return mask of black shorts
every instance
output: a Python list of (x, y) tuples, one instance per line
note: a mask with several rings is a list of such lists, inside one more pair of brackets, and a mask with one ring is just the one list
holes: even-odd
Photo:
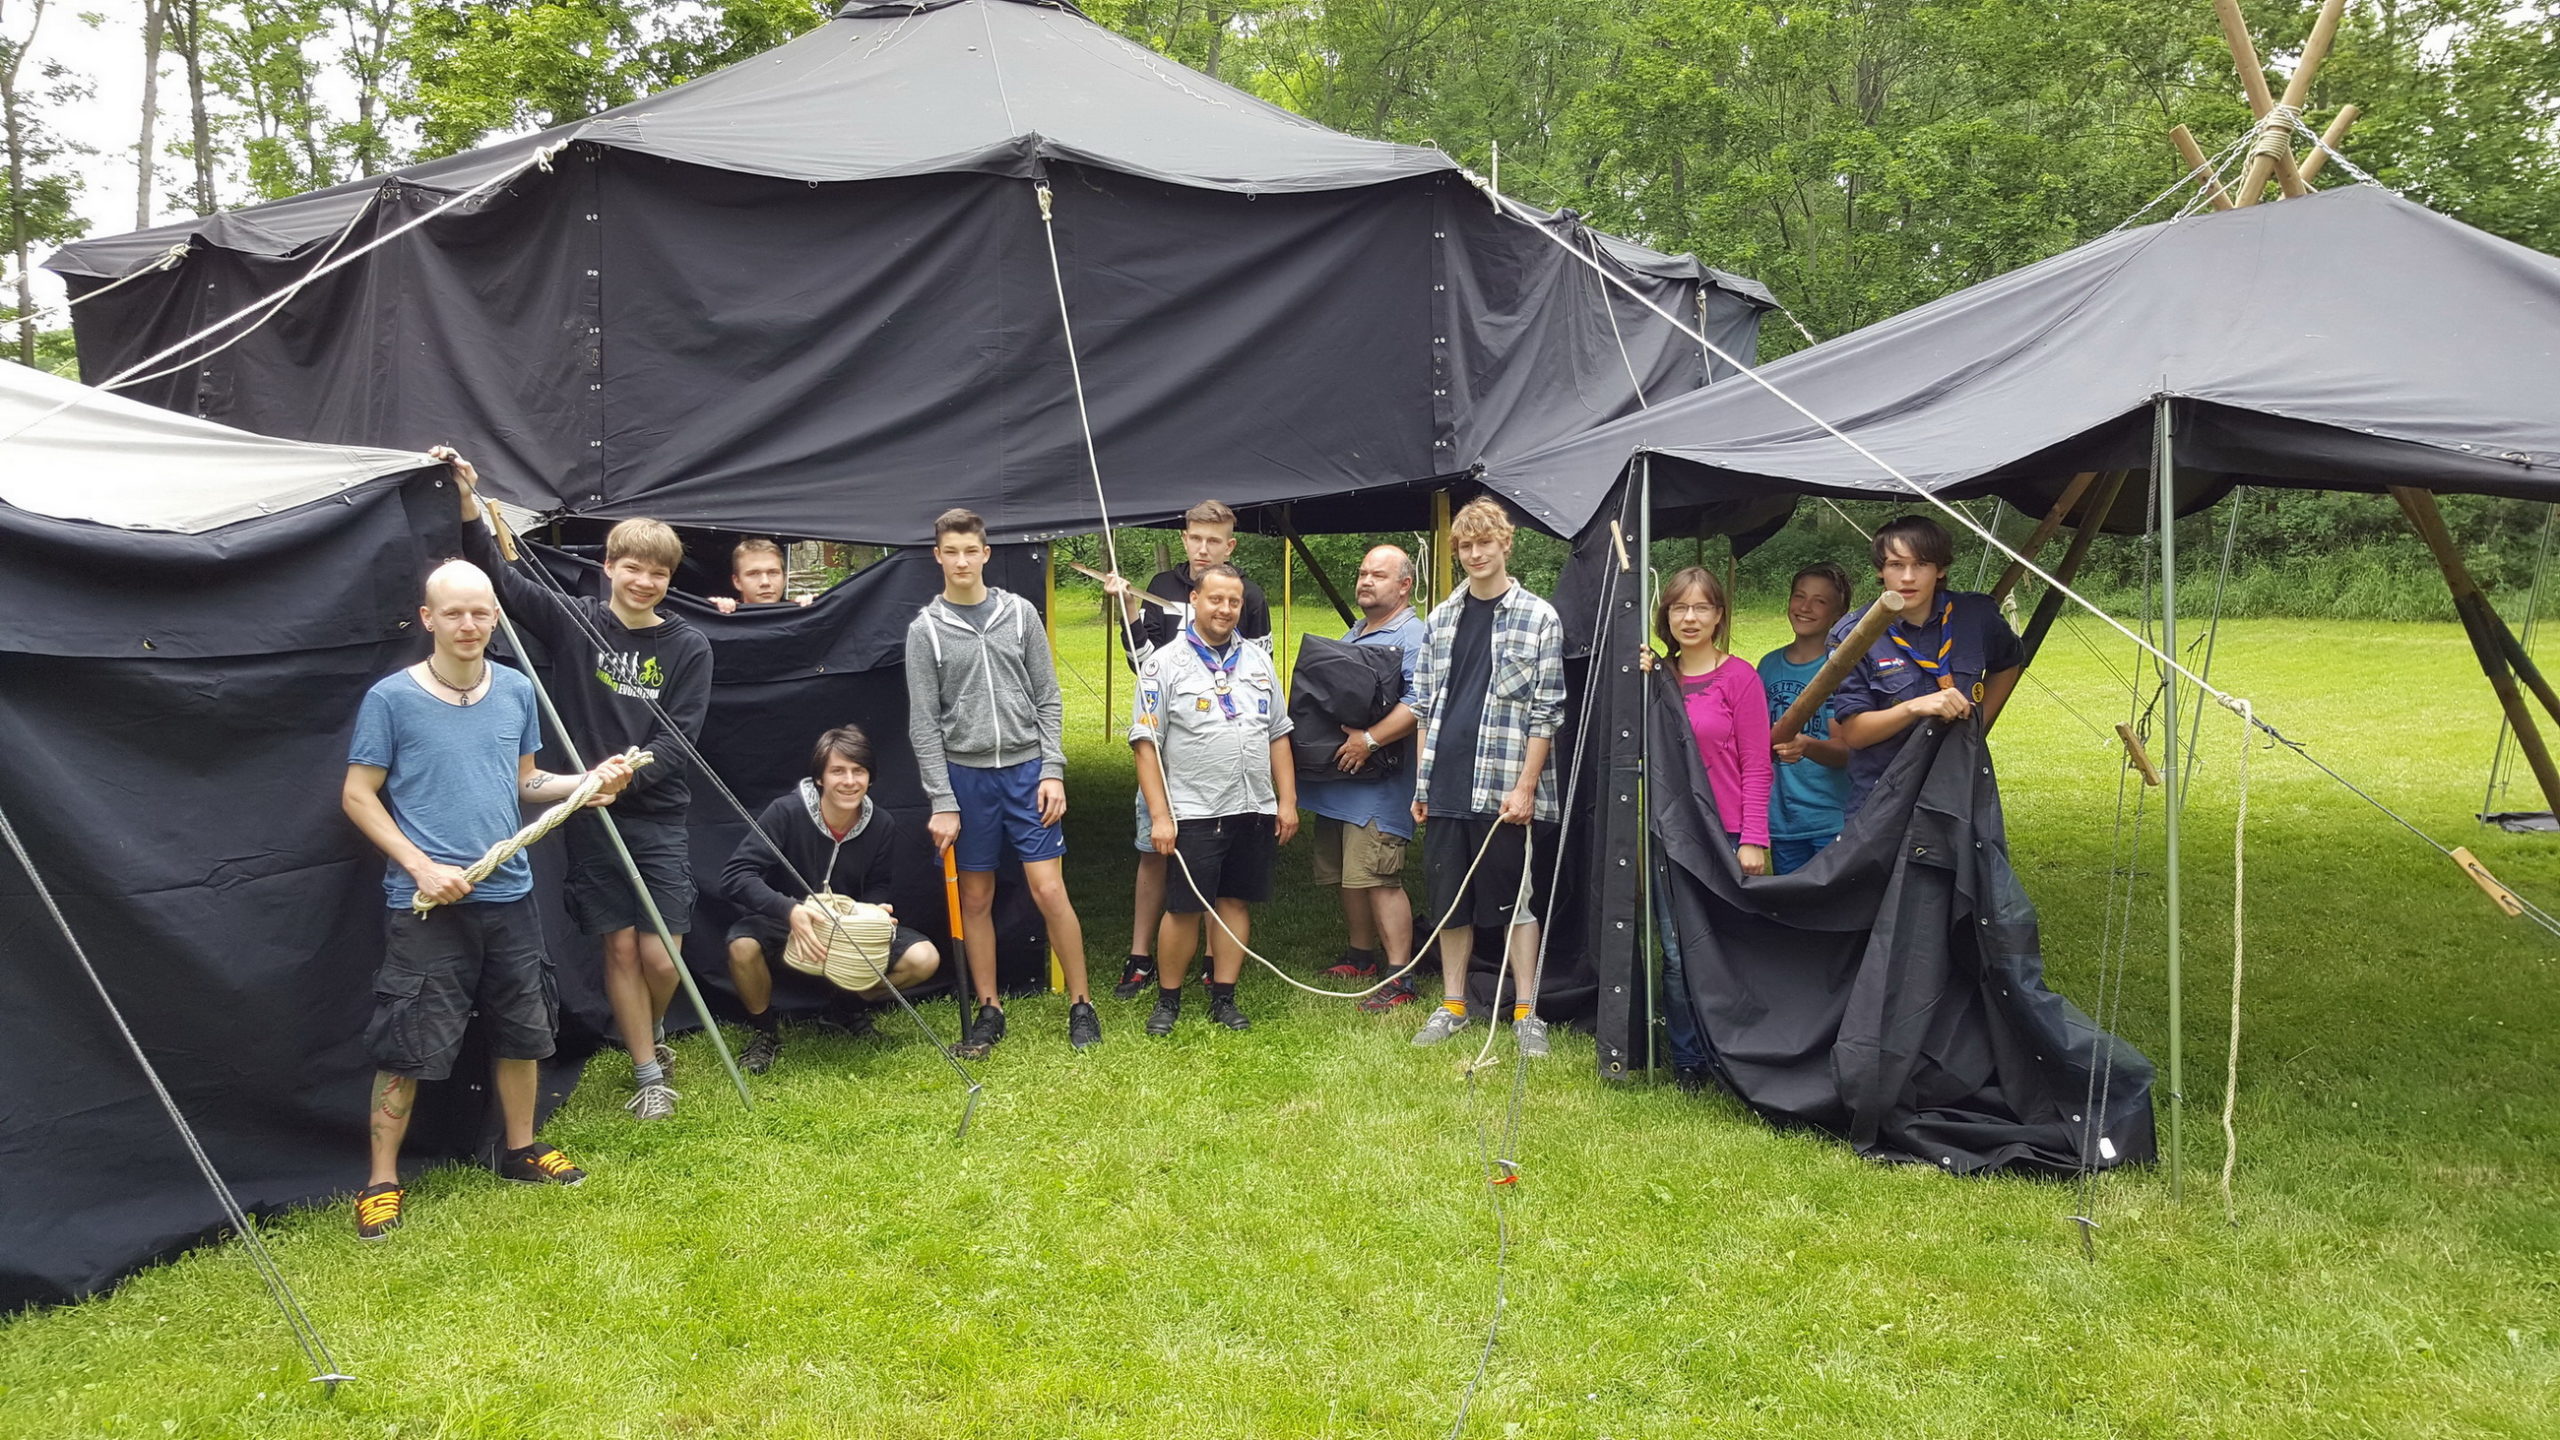
[(1180, 860), (1167, 874), (1166, 911), (1172, 914), (1202, 914), (1210, 907), (1203, 900), (1231, 899), (1247, 903), (1260, 903), (1270, 897), (1276, 850), (1275, 817), (1261, 813), (1178, 821), (1176, 847)]
[[(565, 826), (569, 864), (566, 898), (569, 914), (583, 935), (599, 936), (625, 929), (649, 930), (649, 920), (597, 813), (581, 813)], [(621, 815), (614, 820), (672, 936), (682, 937), (688, 930), (695, 900), (687, 827), (674, 819)]]
[[(1424, 825), (1428, 908), (1426, 923), (1439, 918), (1465, 882), (1465, 893), (1443, 928), (1453, 929), (1473, 925), (1498, 927), (1543, 920), (1548, 906), (1548, 882), (1557, 858), (1558, 824), (1539, 820), (1525, 826), (1503, 824), (1489, 816), (1444, 817), (1432, 814)], [(1490, 831), (1493, 837), (1479, 864), (1475, 858)], [(1534, 864), (1524, 865), (1524, 851), (1534, 848)], [(1465, 880), (1471, 864), (1475, 867), (1472, 881)], [(1525, 897), (1526, 910), (1517, 909)]]
[(404, 906), (387, 910), (387, 949), (375, 982), (375, 1009), (364, 1036), (368, 1052), (381, 1071), (418, 1080), (439, 1081), (449, 1077), (475, 1009), (488, 1023), (493, 1057), (503, 1060), (540, 1060), (554, 1054), (558, 1005), (556, 976), (543, 948), (539, 916), (532, 899), (501, 902), (462, 902), (439, 907), (422, 920)]

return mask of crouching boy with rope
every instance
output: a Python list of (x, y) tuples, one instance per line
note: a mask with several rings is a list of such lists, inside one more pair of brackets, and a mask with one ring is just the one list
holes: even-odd
[[(420, 618), (435, 647), (428, 659), (376, 682), (362, 700), (342, 790), (342, 809), (386, 858), (387, 943), (365, 1041), (379, 1068), (372, 1091), (370, 1176), (355, 1205), (359, 1237), (378, 1240), (400, 1224), (405, 1200), (397, 1163), (420, 1082), (448, 1079), (474, 1009), (489, 1022), (504, 1136), (498, 1174), (527, 1183), (576, 1185), (585, 1172), (534, 1136), (538, 1062), (554, 1053), (558, 991), (532, 900), (530, 859), (517, 852), (475, 885), (464, 870), (517, 830), (520, 803), (548, 804), (567, 798), (583, 777), (551, 775), (533, 768), (542, 738), (532, 684), (516, 670), (490, 664), (483, 653), (498, 621), (491, 579), (478, 565), (453, 560), (429, 575)], [(593, 806), (609, 803), (633, 777), (629, 764), (616, 757), (599, 764)]]
[(1250, 935), (1249, 905), (1270, 898), (1275, 846), (1289, 842), (1298, 827), (1294, 761), (1287, 739), (1292, 727), (1268, 651), (1236, 635), (1246, 598), (1245, 578), (1231, 565), (1218, 562), (1195, 571), (1191, 617), (1174, 643), (1158, 648), (1140, 667), (1130, 737), (1155, 854), (1169, 857), (1165, 910), (1158, 938), (1157, 1000), (1145, 1028), (1151, 1036), (1170, 1035), (1179, 1020), (1184, 982), (1205, 912), (1216, 910), (1210, 940), (1210, 1019), (1234, 1031), (1251, 1027), (1233, 999)]
[[(826, 731), (816, 742), (808, 778), (766, 806), (723, 870), (720, 890), (742, 913), (728, 933), (728, 961), (732, 982), (754, 1034), (739, 1059), (748, 1073), (765, 1073), (781, 1053), (779, 1018), (771, 1005), (775, 984), (773, 965), (795, 946), (803, 953), (825, 954), (838, 917), (808, 897), (822, 893), (840, 895), (891, 912), (898, 838), (897, 820), (869, 797), (873, 756), (868, 736), (849, 724)], [(923, 934), (900, 924), (892, 932), (879, 982), (859, 991), (828, 989), (839, 1003), (852, 1001), (850, 1029), (867, 1029), (871, 1019), (863, 1001), (889, 1001), (888, 987), (911, 990), (937, 972), (941, 954)]]

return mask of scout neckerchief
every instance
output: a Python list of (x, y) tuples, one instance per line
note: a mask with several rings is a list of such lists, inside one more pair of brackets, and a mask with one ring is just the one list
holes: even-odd
[(1242, 653), (1242, 644), (1231, 634), (1223, 663), (1214, 651), (1202, 641), (1193, 627), (1186, 624), (1183, 632), (1203, 666), (1209, 673), (1223, 715), (1230, 720), (1238, 718), (1238, 707), (1230, 691), (1233, 676)]
[(1942, 639), (1935, 658), (1917, 652), (1901, 632), (1904, 622), (1896, 622), (1887, 632), (1893, 643), (1900, 649), (1923, 671), (1933, 677), (1939, 690), (1956, 689), (1954, 680), (1946, 665), (1953, 643), (1952, 624), (1953, 605), (1951, 596), (1946, 599), (1938, 621), (1942, 631)]

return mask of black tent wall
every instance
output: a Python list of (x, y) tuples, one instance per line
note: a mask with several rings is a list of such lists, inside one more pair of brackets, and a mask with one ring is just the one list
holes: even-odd
[[(720, 170), (582, 141), (478, 203), (441, 216), (304, 288), (236, 344), (124, 392), (155, 404), (267, 434), (328, 442), (462, 448), (505, 498), (544, 511), (896, 544), (922, 543), (939, 509), (968, 504), (1003, 538), (1090, 530), (1098, 520), (1038, 208), (1024, 179), (966, 172), (822, 184)], [(1446, 170), (1352, 189), (1249, 195), (1054, 163), (1055, 229), (1111, 512), (1122, 523), (1166, 520), (1210, 492), (1241, 508), (1306, 500), (1302, 526), (1371, 529), (1423, 523), (1422, 481), (1461, 474), (1486, 454), (1518, 453), (1637, 409), (1632, 372), (1655, 402), (1706, 383), (1702, 348)], [(96, 384), (209, 323), (286, 290), (332, 251), (357, 246), (431, 210), (445, 194), (393, 183), (345, 236), (271, 256), (200, 245), (172, 269), (102, 293), (103, 279), (71, 275), (84, 377)], [(1750, 354), (1764, 302), (1746, 281), (1702, 281), (1687, 263), (1636, 268), (1604, 245), (1599, 260), (1673, 314), (1704, 319), (1737, 353)], [(1590, 248), (1592, 235), (1566, 217), (1555, 230)], [(1374, 490), (1379, 502), (1334, 514), (1340, 500)]]

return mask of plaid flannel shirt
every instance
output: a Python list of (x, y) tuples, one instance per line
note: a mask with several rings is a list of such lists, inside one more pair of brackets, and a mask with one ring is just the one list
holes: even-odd
[[(1524, 767), (1531, 738), (1553, 739), (1561, 724), (1566, 697), (1561, 626), (1556, 611), (1515, 579), (1499, 603), (1491, 630), (1492, 666), (1471, 777), (1470, 809), (1477, 814), (1495, 814)], [(1428, 640), (1414, 676), (1414, 710), (1424, 726), (1415, 790), (1417, 797), (1429, 796), (1437, 737), (1431, 732), (1441, 680), (1448, 672), (1465, 592), (1460, 588), (1436, 607), (1429, 618)], [(1555, 783), (1556, 758), (1551, 754), (1538, 779), (1534, 818), (1551, 822), (1560, 816)]]

